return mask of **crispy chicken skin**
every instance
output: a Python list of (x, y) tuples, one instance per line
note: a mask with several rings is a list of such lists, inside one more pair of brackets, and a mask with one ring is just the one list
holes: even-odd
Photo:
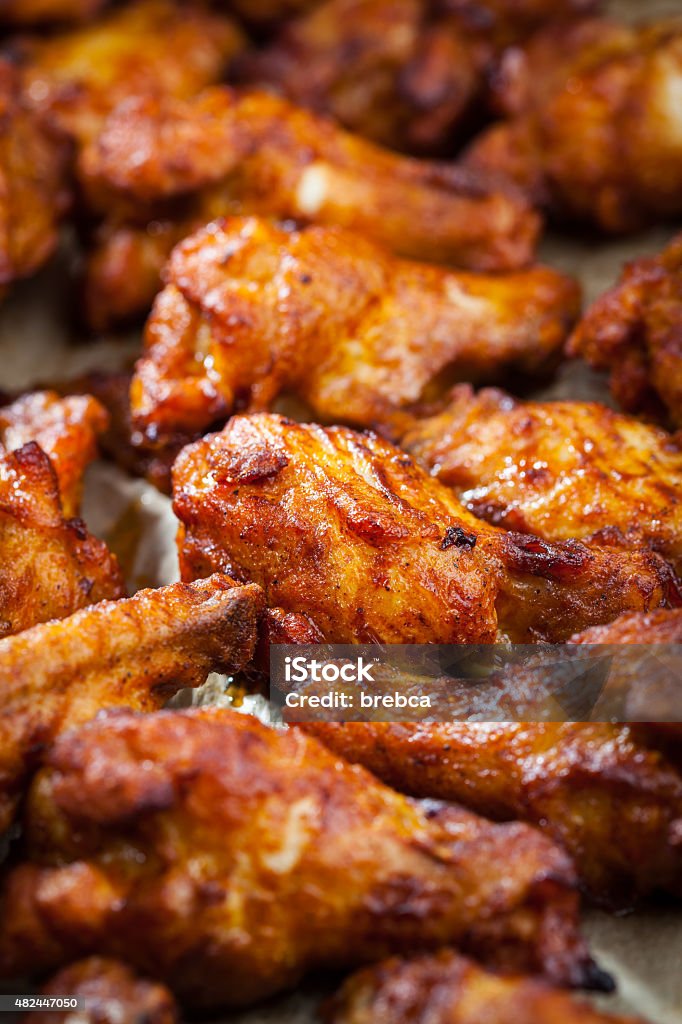
[(542, 22), (585, 12), (596, 4), (566, 0), (562, 3), (451, 3), (434, 0), (328, 0), (286, 26), (270, 45), (237, 59), (237, 75), (249, 82), (274, 86), (295, 103), (334, 116), (349, 129), (390, 147), (419, 152), (452, 151), (458, 131), (472, 114), (475, 101), (481, 109), (490, 62), (501, 47), (518, 40)]
[(75, 1014), (73, 1010), (57, 1011), (37, 1010), (27, 1014), (23, 1024), (73, 1024), (74, 1018), (81, 1024), (180, 1024), (178, 1009), (171, 993), (165, 986), (138, 976), (123, 962), (97, 957), (91, 957), (72, 964), (55, 973), (41, 989), (41, 996), (59, 996), (68, 995), (86, 1001), (86, 1005)]
[(81, 519), (65, 519), (62, 507), (57, 476), (49, 458), (34, 441), (12, 452), (0, 452), (0, 636), (15, 633), (41, 622), (66, 616), (87, 605), (106, 598), (116, 599), (124, 594), (124, 587), (118, 564), (103, 542), (90, 535)]
[(256, 639), (256, 620), (262, 609), (262, 596), (256, 586), (239, 587), (226, 577), (218, 575), (194, 584), (176, 584), (157, 590), (142, 590), (130, 599), (101, 603), (81, 611), (63, 621), (46, 623), (0, 642), (0, 831), (8, 827), (26, 781), (42, 750), (58, 733), (94, 717), (102, 708), (118, 706), (147, 711), (157, 709), (181, 687), (201, 685), (210, 671), (234, 671), (241, 668), (252, 658)]
[(503, 532), (474, 518), (441, 483), (431, 478), (403, 452), (372, 435), (341, 428), (298, 424), (271, 414), (234, 417), (223, 431), (183, 449), (173, 467), (174, 507), (182, 526), (179, 538), (182, 577), (189, 580), (217, 570), (263, 586), (269, 606), (309, 617), (329, 642), (490, 643), (500, 634), (516, 641), (565, 640), (575, 629), (610, 621), (625, 610), (648, 610), (680, 598), (670, 570), (656, 554), (582, 545), (574, 541), (553, 545), (530, 536)]
[(619, 283), (596, 300), (580, 322), (569, 343), (569, 354), (581, 356), (597, 369), (609, 371), (611, 392), (624, 408), (666, 421), (676, 428), (682, 428), (682, 234), (657, 256), (638, 259), (626, 265)]
[(578, 905), (571, 860), (538, 831), (521, 824), (494, 825), (456, 807), (411, 801), (381, 785), (363, 770), (343, 762), (301, 731), (274, 731), (250, 716), (224, 709), (198, 709), (193, 711), (107, 716), (60, 737), (47, 756), (47, 766), (34, 783), (25, 814), (28, 860), (8, 875), (2, 895), (3, 929), (0, 939), (0, 972), (4, 977), (53, 967), (82, 955), (123, 956), (132, 966), (161, 980), (193, 1009), (251, 1003), (296, 983), (309, 970), (359, 965), (391, 954), (455, 943), (504, 969), (543, 973), (562, 985), (607, 983), (587, 954), (576, 926)]
[[(257, 214), (307, 223), (334, 224), (357, 231), (403, 256), (487, 271), (515, 269), (531, 261), (540, 222), (516, 189), (494, 176), (473, 175), (454, 165), (413, 160), (382, 149), (339, 128), (334, 122), (265, 92), (236, 93), (225, 87), (215, 87), (188, 101), (143, 98), (125, 104), (112, 114), (98, 138), (83, 152), (79, 173), (92, 206), (108, 218), (102, 230), (102, 251), (95, 251), (89, 277), (89, 309), (109, 298), (112, 314), (134, 313), (152, 304), (144, 289), (155, 284), (152, 271), (156, 259), (158, 273), (173, 245), (191, 231), (218, 217), (234, 214)], [(117, 295), (116, 279), (126, 271), (129, 258), (142, 273), (139, 290), (121, 281), (122, 295)]]
[(136, 0), (130, 4), (113, 10), (97, 22), (49, 38), (25, 40), (19, 48), (23, 63), (24, 89), (36, 108), (47, 113), (60, 128), (83, 144), (96, 136), (107, 114), (126, 98), (138, 96), (159, 96), (190, 97), (206, 86), (221, 79), (229, 61), (244, 43), (241, 32), (229, 18), (192, 5), (179, 6), (170, 0)]
[(540, 205), (562, 218), (585, 220), (609, 232), (629, 231), (650, 223), (675, 217), (682, 213), (682, 139), (678, 98), (682, 81), (682, 17), (636, 26), (589, 18), (571, 27), (561, 26), (542, 31), (523, 49), (510, 49), (498, 73), (499, 100), (511, 119), (493, 127), (475, 141), (466, 161), (471, 168), (487, 171), (492, 169), (509, 175)]
[(5, 450), (12, 451), (32, 441), (36, 442), (49, 457), (57, 477), (63, 513), (67, 519), (78, 514), (85, 470), (97, 455), (98, 437), (108, 428), (108, 416), (104, 407), (91, 395), (60, 397), (55, 391), (31, 392), (9, 405), (0, 408), (0, 443)]
[(508, 529), (531, 533), (550, 541), (589, 537), (601, 531), (617, 530), (630, 544), (647, 543), (682, 571), (682, 440), (593, 402), (520, 402), (497, 389), (484, 389), (477, 394), (467, 385), (460, 385), (432, 414), (416, 420), (399, 439), (402, 447), (457, 494), (462, 502), (474, 515)]
[(98, 13), (105, 5), (108, 0), (0, 0), (0, 22), (20, 26), (87, 21)]
[(384, 422), (424, 396), (437, 397), (452, 377), (492, 377), (511, 367), (532, 374), (550, 365), (580, 307), (580, 290), (574, 280), (548, 268), (537, 267), (503, 276), (477, 275), (397, 259), (384, 250), (340, 228), (312, 226), (301, 231), (280, 228), (265, 220), (239, 218), (209, 225), (175, 248), (165, 272), (166, 287), (158, 298), (146, 328), (144, 355), (137, 365), (131, 391), (132, 423), (149, 441), (164, 444), (183, 436), (193, 438), (236, 409), (265, 410), (282, 391), (305, 401), (318, 420), (369, 426)]
[(336, 754), (363, 765), (389, 785), (416, 796), (458, 801), (479, 813), (501, 820), (516, 818), (537, 824), (571, 853), (582, 882), (594, 900), (618, 907), (627, 907), (650, 891), (665, 890), (680, 895), (682, 872), (682, 777), (660, 753), (646, 749), (635, 737), (629, 727), (603, 723), (452, 723), (417, 724), (320, 722), (298, 726), (327, 744)]
[(41, 115), (30, 108), (21, 93), (19, 74), (9, 61), (0, 58), (0, 297), (13, 281), (29, 276), (42, 266), (53, 253), (57, 244), (59, 223), (70, 201), (66, 178), (68, 147), (63, 140), (57, 137)]
[(538, 979), (521, 976), (503, 976), (486, 970), (451, 950), (443, 950), (436, 954), (407, 959), (397, 957), (354, 973), (343, 985), (337, 994), (322, 1006), (321, 1014), (324, 1024), (483, 1024), (581, 1024), (637, 1024), (634, 1018), (617, 1016), (601, 1012), (585, 1002), (578, 1001)]

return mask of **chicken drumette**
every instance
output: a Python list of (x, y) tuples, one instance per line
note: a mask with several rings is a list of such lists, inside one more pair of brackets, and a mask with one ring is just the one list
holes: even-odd
[(519, 402), (499, 390), (487, 389), (475, 394), (467, 384), (455, 388), (445, 403), (413, 422), (400, 437), (400, 444), (454, 492), (474, 515), (509, 529), (531, 533), (551, 541), (596, 536), (601, 532), (620, 534), (629, 545), (646, 544), (658, 551), (680, 571), (682, 567), (682, 441), (661, 430), (615, 412), (597, 403), (560, 401), (548, 402)]
[(397, 259), (372, 243), (339, 228), (313, 227), (298, 231), (278, 227), (265, 220), (238, 218), (206, 227), (175, 248), (165, 273), (166, 285), (147, 324), (144, 356), (138, 363), (131, 390), (132, 424), (153, 445), (171, 444), (178, 438), (194, 438), (237, 409), (266, 410), (282, 391), (305, 401), (319, 420), (369, 426), (393, 420), (402, 408), (425, 397), (437, 397), (453, 379), (498, 377), (510, 368), (537, 374), (553, 362), (579, 307), (579, 288), (572, 279), (542, 266), (502, 276), (457, 272)]
[(107, 218), (101, 232), (101, 247), (93, 254), (89, 271), (88, 300), (92, 318), (102, 324), (107, 318), (145, 312), (158, 289), (160, 271), (174, 243), (214, 218), (231, 214), (257, 214), (350, 228), (407, 257), (450, 263), (478, 270), (504, 270), (526, 265), (532, 258), (540, 222), (517, 190), (495, 177), (470, 174), (455, 165), (419, 161), (394, 154), (341, 130), (335, 123), (264, 92), (235, 93), (227, 88), (214, 88), (189, 101), (143, 99), (123, 105), (108, 120), (100, 136), (84, 151), (79, 173), (92, 206)]
[(543, 973), (558, 984), (600, 986), (607, 982), (590, 959), (576, 927), (578, 905), (571, 860), (539, 832), (523, 824), (494, 825), (458, 808), (411, 801), (382, 786), (363, 770), (343, 762), (301, 731), (273, 731), (252, 717), (224, 709), (107, 716), (58, 738), (32, 788), (25, 815), (27, 860), (7, 875), (2, 893), (3, 930), (0, 939), (0, 972), (5, 976), (48, 969), (83, 955), (115, 956), (167, 984), (192, 1008), (249, 1003), (296, 983), (307, 970), (365, 963), (393, 953), (456, 943), (503, 969)]
[(473, 962), (453, 952), (443, 950), (439, 954), (411, 959), (396, 958), (358, 972), (347, 980), (335, 997), (321, 1008), (324, 1024), (481, 1024), (485, 1021), (497, 1024), (599, 1024), (638, 1024), (635, 1019), (602, 1012), (585, 1002), (579, 1002), (541, 981), (521, 976), (506, 977), (484, 970)]
[(0, 833), (9, 825), (28, 778), (48, 744), (62, 731), (95, 717), (101, 709), (117, 706), (143, 710), (156, 710), (181, 687), (201, 685), (210, 671), (236, 671), (248, 663), (255, 649), (257, 619), (262, 610), (262, 596), (256, 586), (240, 587), (221, 575), (189, 585), (176, 584), (157, 590), (143, 590), (130, 599), (99, 603), (62, 621), (45, 623), (0, 643)]
[(569, 342), (569, 354), (583, 356), (594, 368), (610, 371), (610, 384), (613, 395), (627, 410), (644, 413), (678, 428), (682, 428), (682, 236), (678, 236), (659, 256), (635, 260), (627, 265), (618, 284), (599, 298), (587, 312)]
[(484, 113), (487, 78), (494, 60), (504, 46), (520, 40), (540, 24), (585, 13), (598, 5), (588, 0), (562, 0), (558, 3), (532, 2), (468, 2), (454, 4), (437, 0), (328, 0), (286, 26), (269, 46), (248, 54), (236, 64), (241, 79), (275, 87), (294, 102), (333, 116), (351, 130), (393, 148), (422, 152), (452, 151), (461, 130), (478, 114)]
[(635, 26), (599, 19), (587, 19), (572, 26), (553, 27), (538, 33), (524, 49), (511, 48), (497, 75), (499, 100), (510, 120), (491, 128), (474, 142), (466, 161), (471, 168), (486, 171), (495, 170), (512, 176), (539, 205), (566, 219), (590, 221), (605, 230), (619, 232), (678, 216), (682, 211), (682, 121), (677, 97), (682, 86), (682, 17)]
[(681, 599), (672, 570), (656, 554), (569, 541), (552, 545), (533, 536), (504, 532), (471, 516), (446, 487), (420, 469), (404, 452), (370, 434), (294, 423), (273, 414), (234, 417), (223, 431), (183, 449), (174, 466), (174, 507), (183, 527), (179, 538), (182, 572), (188, 580), (218, 570), (264, 586), (268, 605), (311, 618), (324, 638), (332, 642), (486, 643), (501, 635), (517, 641), (564, 640), (576, 630), (609, 621), (625, 610), (649, 610)]

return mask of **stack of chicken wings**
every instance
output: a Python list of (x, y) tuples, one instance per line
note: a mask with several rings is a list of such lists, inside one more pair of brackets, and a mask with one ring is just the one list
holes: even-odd
[[(570, 990), (611, 992), (615, 981), (594, 956), (581, 927), (586, 906), (618, 911), (682, 898), (682, 724), (667, 717), (627, 655), (631, 645), (682, 646), (682, 236), (672, 237), (682, 209), (682, 15), (628, 24), (595, 0), (0, 0), (0, 302), (37, 302), (56, 263), (70, 279), (69, 324), (75, 336), (136, 331), (135, 363), (49, 380), (37, 365), (29, 388), (0, 377), (0, 819), (7, 849), (0, 870), (0, 981), (42, 993), (29, 1023), (170, 1024), (268, 999), (312, 977), (332, 979), (318, 1019), (333, 1024), (634, 1024)], [(539, 709), (550, 660), (569, 643), (587, 665), (608, 644), (619, 710), (599, 721), (511, 721), (502, 698), (487, 721), (298, 721), (277, 728), (249, 713), (245, 693), (265, 687), (271, 644), (531, 644), (525, 667), (500, 671)], [(84, 493), (103, 502), (88, 466), (100, 458), (172, 497), (179, 581), (130, 593), (117, 536), (99, 537), (82, 517)], [(628, 263), (613, 286), (585, 309), (578, 281), (537, 256), (546, 230), (601, 238), (655, 226), (670, 232), (665, 248)], [(601, 403), (575, 392), (557, 401), (537, 393), (572, 360), (601, 392)], [(232, 680), (216, 707), (195, 695), (212, 672)], [(77, 1018), (59, 999), (79, 999)]]

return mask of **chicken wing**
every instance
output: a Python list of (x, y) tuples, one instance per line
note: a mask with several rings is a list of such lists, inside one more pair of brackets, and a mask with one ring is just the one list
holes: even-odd
[(500, 967), (542, 973), (561, 985), (603, 985), (605, 980), (588, 956), (576, 925), (578, 906), (571, 860), (538, 831), (521, 824), (494, 825), (458, 808), (410, 801), (377, 783), (369, 774), (338, 759), (302, 731), (274, 731), (246, 714), (206, 708), (182, 712), (108, 716), (59, 737), (32, 789), (26, 812), (28, 861), (9, 874), (2, 892), (1, 976), (51, 968), (85, 953), (119, 957), (162, 981), (194, 1009), (250, 1003), (296, 983), (306, 971), (366, 963), (396, 952), (459, 944)]
[(239, 587), (228, 578), (219, 575), (191, 585), (176, 584), (157, 590), (139, 591), (134, 597), (114, 602), (103, 602), (81, 611), (63, 621), (45, 623), (0, 643), (0, 832), (8, 826), (29, 775), (44, 748), (58, 733), (95, 716), (102, 708), (120, 706), (143, 710), (157, 709), (181, 687), (202, 685), (210, 671), (233, 671), (241, 668), (251, 659), (255, 647), (257, 618), (262, 609), (261, 593), (255, 586)]
[(106, 4), (108, 0), (3, 0), (0, 4), (0, 23), (25, 26), (49, 23), (75, 22), (86, 21), (98, 13)]
[(591, 402), (518, 402), (500, 390), (486, 389), (476, 394), (465, 384), (454, 389), (448, 400), (431, 414), (415, 421), (400, 438), (400, 444), (442, 482), (453, 489), (467, 509), (479, 517), (506, 528), (534, 534), (550, 541), (589, 537), (603, 531), (618, 531), (629, 544), (649, 544), (682, 572), (682, 440)]
[(298, 726), (324, 742), (336, 753), (367, 768), (389, 785), (416, 796), (457, 801), (473, 810), (499, 820), (515, 818), (536, 823), (571, 854), (583, 883), (593, 899), (620, 908), (629, 907), (640, 897), (660, 889), (680, 895), (682, 872), (682, 776), (660, 753), (645, 748), (628, 727), (596, 722), (504, 724), (458, 723), (410, 724), (317, 722)]
[(395, 958), (358, 972), (348, 979), (334, 998), (321, 1007), (324, 1024), (480, 1024), (485, 1021), (491, 1024), (598, 1024), (637, 1024), (635, 1019), (605, 1013), (586, 1003), (577, 1001), (539, 980), (520, 976), (505, 977), (485, 970), (473, 962), (451, 951), (442, 950), (439, 954), (411, 959)]
[(465, 162), (473, 169), (504, 172), (524, 188), (534, 201), (560, 217), (590, 222), (609, 232), (621, 232), (677, 216), (682, 212), (682, 151), (680, 113), (677, 97), (682, 86), (682, 17), (636, 26), (590, 18), (570, 27), (549, 28), (537, 35), (523, 51), (512, 48), (498, 73), (499, 99), (511, 119), (491, 128), (475, 141)]
[(165, 272), (166, 285), (147, 324), (144, 355), (137, 365), (131, 388), (132, 423), (148, 441), (164, 446), (179, 437), (194, 438), (236, 409), (267, 409), (282, 391), (305, 401), (319, 420), (369, 426), (384, 422), (426, 395), (437, 396), (453, 378), (492, 377), (513, 366), (528, 374), (550, 365), (580, 307), (579, 287), (573, 280), (543, 266), (498, 277), (451, 271), (397, 259), (373, 244), (339, 228), (313, 227), (300, 231), (276, 227), (266, 220), (241, 218), (209, 225), (175, 248)]
[(480, 0), (455, 4), (434, 0), (328, 0), (286, 26), (270, 45), (237, 59), (237, 74), (248, 83), (274, 86), (295, 103), (333, 116), (352, 131), (394, 148), (425, 153), (452, 151), (457, 138), (472, 116), (483, 111), (487, 74), (495, 54), (504, 46), (521, 39), (541, 22), (583, 13), (597, 4), (570, 0), (559, 3), (492, 3)]
[(15, 633), (41, 622), (66, 616), (90, 603), (123, 595), (124, 587), (118, 564), (103, 542), (90, 535), (80, 519), (65, 519), (62, 509), (58, 481), (51, 461), (38, 445), (32, 442), (11, 453), (0, 453), (0, 635)]
[(35, 441), (49, 457), (56, 473), (64, 516), (69, 518), (78, 514), (85, 470), (97, 455), (97, 439), (108, 428), (108, 416), (104, 407), (90, 395), (61, 397), (55, 392), (46, 391), (27, 394), (10, 405), (0, 408), (0, 444), (9, 452)]
[(139, 977), (123, 963), (98, 957), (91, 957), (70, 965), (57, 972), (41, 989), (40, 995), (44, 997), (58, 997), (67, 995), (86, 1002), (76, 1015), (72, 1010), (33, 1010), (24, 1019), (25, 1024), (73, 1024), (75, 1016), (80, 1024), (180, 1024), (178, 1010), (170, 991), (162, 985)]
[[(265, 215), (307, 223), (334, 224), (355, 230), (403, 256), (453, 264), (484, 271), (514, 269), (531, 261), (540, 223), (520, 194), (499, 178), (468, 174), (455, 165), (419, 161), (394, 154), (343, 131), (333, 122), (266, 93), (252, 92), (237, 94), (226, 88), (212, 88), (190, 101), (140, 99), (122, 106), (108, 120), (100, 136), (83, 152), (79, 173), (92, 206), (108, 217), (102, 236), (103, 251), (95, 251), (89, 277), (90, 310), (114, 294), (114, 312), (138, 313), (144, 290), (155, 282), (168, 252), (180, 238), (217, 217), (240, 213)], [(142, 272), (139, 288), (114, 283), (128, 269), (123, 254)]]
[(48, 115), (61, 129), (82, 144), (96, 136), (107, 114), (128, 97), (165, 95), (184, 98), (221, 79), (229, 61), (243, 45), (242, 33), (229, 18), (192, 5), (179, 6), (170, 0), (136, 0), (130, 4), (114, 10), (93, 24), (51, 37), (26, 40), (19, 48), (23, 64), (24, 89), (34, 107)]
[(0, 296), (13, 281), (29, 276), (42, 266), (53, 253), (57, 245), (59, 224), (70, 199), (66, 176), (68, 149), (64, 141), (56, 136), (41, 115), (30, 109), (21, 93), (20, 76), (9, 61), (0, 58)]
[(474, 518), (446, 488), (415, 465), (406, 454), (370, 434), (294, 423), (273, 414), (234, 417), (223, 431), (183, 449), (174, 466), (174, 508), (182, 525), (179, 540), (182, 573), (187, 580), (219, 570), (263, 586), (269, 606), (308, 616), (329, 642), (486, 643), (501, 635), (516, 641), (565, 640), (575, 629), (610, 621), (624, 610), (647, 610), (681, 599), (671, 570), (656, 554), (569, 542), (553, 545), (531, 536), (503, 532)]
[(626, 266), (619, 283), (599, 298), (587, 312), (569, 342), (569, 354), (582, 356), (595, 368), (609, 371), (612, 394), (625, 409), (644, 413), (657, 419), (667, 421), (677, 428), (682, 427), (682, 236), (678, 236), (660, 255), (636, 260)]

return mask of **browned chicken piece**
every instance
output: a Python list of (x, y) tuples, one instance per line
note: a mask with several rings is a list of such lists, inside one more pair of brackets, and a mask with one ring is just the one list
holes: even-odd
[(339, 643), (488, 643), (500, 636), (516, 641), (565, 640), (577, 629), (609, 621), (625, 610), (647, 610), (681, 600), (671, 569), (654, 553), (584, 545), (574, 540), (553, 545), (534, 537), (504, 532), (473, 517), (447, 488), (421, 470), (404, 452), (370, 434), (361, 434), (345, 428), (297, 424), (277, 415), (234, 416), (223, 431), (183, 449), (173, 467), (174, 507), (182, 525), (179, 540), (182, 576), (190, 580), (217, 570), (263, 586), (269, 606), (309, 617), (327, 641)]
[(270, 45), (237, 59), (237, 74), (243, 80), (275, 87), (295, 103), (334, 116), (349, 129), (390, 147), (424, 153), (452, 151), (458, 136), (478, 109), (480, 117), (491, 62), (502, 46), (521, 39), (539, 24), (596, 8), (596, 3), (570, 0), (552, 4), (544, 2), (498, 3), (479, 0), (451, 3), (440, 0), (328, 0), (286, 26)]
[(82, 520), (65, 518), (62, 508), (58, 480), (50, 459), (36, 443), (32, 442), (11, 453), (0, 453), (0, 622), (0, 636), (15, 633), (41, 622), (66, 616), (87, 605), (106, 598), (118, 598), (124, 594), (123, 582), (117, 562), (104, 543), (91, 535)]
[(597, 722), (508, 723), (496, 724), (446, 722), (427, 724), (317, 722), (298, 726), (327, 744), (336, 754), (363, 765), (389, 785), (416, 796), (457, 801), (475, 811), (500, 820), (516, 818), (537, 824), (570, 852), (584, 886), (594, 900), (618, 908), (630, 907), (637, 899), (653, 891), (682, 892), (682, 776), (660, 753), (644, 748), (629, 727)]
[(10, 405), (0, 408), (0, 444), (6, 450), (12, 451), (32, 441), (36, 442), (49, 457), (56, 473), (64, 516), (69, 518), (78, 514), (85, 469), (97, 457), (98, 437), (108, 428), (108, 416), (104, 407), (90, 395), (74, 396), (62, 398), (56, 392), (44, 391), (27, 394)]
[(244, 42), (241, 32), (230, 19), (197, 6), (180, 6), (170, 0), (137, 0), (113, 11), (93, 24), (44, 39), (30, 39), (19, 45), (26, 94), (35, 107), (48, 115), (61, 129), (83, 144), (97, 135), (106, 116), (119, 104), (130, 97), (157, 96), (191, 97), (206, 86), (221, 80), (229, 62)]
[(166, 287), (158, 298), (146, 327), (144, 356), (138, 361), (131, 389), (132, 424), (148, 442), (162, 446), (182, 437), (192, 439), (237, 409), (266, 410), (281, 392), (304, 400), (318, 420), (370, 426), (392, 420), (403, 408), (425, 397), (437, 397), (453, 378), (491, 378), (512, 367), (529, 374), (551, 365), (580, 306), (580, 291), (574, 280), (543, 266), (502, 276), (456, 272), (403, 260), (343, 229), (314, 226), (298, 231), (253, 218), (238, 218), (209, 225), (175, 248), (165, 272)]
[(624, 408), (668, 422), (676, 428), (682, 428), (682, 235), (674, 239), (660, 255), (636, 260), (627, 265), (618, 284), (599, 298), (585, 314), (569, 343), (569, 354), (582, 356), (595, 368), (609, 371), (611, 392)]
[(563, 26), (543, 30), (523, 49), (510, 49), (498, 73), (499, 99), (510, 120), (491, 128), (475, 141), (465, 162), (474, 170), (504, 172), (524, 188), (533, 200), (560, 218), (590, 222), (609, 232), (622, 232), (682, 214), (682, 135), (678, 97), (682, 82), (682, 17), (634, 26), (598, 19), (587, 19), (571, 27)]
[(519, 823), (494, 825), (460, 808), (411, 801), (381, 785), (363, 770), (343, 762), (301, 731), (274, 731), (252, 717), (222, 708), (104, 717), (58, 738), (30, 794), (25, 819), (28, 860), (8, 875), (2, 895), (1, 975), (5, 977), (43, 970), (91, 953), (123, 958), (134, 967), (161, 980), (193, 1009), (251, 1003), (297, 983), (307, 971), (358, 965), (397, 953), (456, 943), (502, 969), (541, 972), (560, 985), (600, 986), (609, 983), (590, 959), (576, 925), (579, 908), (571, 859), (540, 832)]
[(10, 62), (0, 58), (0, 297), (12, 282), (29, 276), (42, 266), (53, 253), (57, 245), (59, 223), (68, 206), (69, 194), (66, 179), (68, 148), (53, 132), (42, 115), (30, 109), (21, 94), (19, 75)]
[(171, 993), (165, 986), (138, 976), (122, 962), (98, 957), (91, 957), (70, 965), (57, 972), (41, 989), (40, 995), (44, 997), (58, 997), (66, 995), (85, 1002), (85, 1006), (76, 1011), (35, 1010), (25, 1016), (25, 1024), (72, 1024), (77, 1018), (78, 1024), (179, 1024), (178, 1009)]
[(569, 643), (578, 644), (653, 644), (682, 643), (682, 607), (673, 609), (660, 609), (644, 614), (640, 613), (624, 614), (607, 624), (590, 628), (572, 637)]
[(85, 21), (96, 15), (106, 4), (108, 0), (0, 0), (0, 23), (6, 23), (23, 26), (49, 23), (76, 22)]
[(483, 1024), (580, 1024), (639, 1024), (636, 1019), (603, 1012), (583, 1001), (576, 1000), (539, 979), (519, 975), (503, 976), (492, 972), (450, 950), (443, 950), (438, 953), (409, 959), (397, 957), (357, 972), (346, 981), (336, 995), (320, 1008), (324, 1024)]
[[(98, 311), (100, 323), (109, 315), (131, 315), (149, 308), (163, 262), (174, 244), (191, 231), (218, 217), (236, 214), (255, 214), (307, 223), (332, 224), (351, 229), (404, 256), (485, 271), (516, 269), (532, 260), (540, 222), (518, 191), (496, 176), (473, 175), (455, 165), (415, 160), (389, 152), (341, 130), (335, 123), (264, 92), (235, 93), (226, 87), (216, 87), (189, 101), (143, 99), (123, 105), (108, 120), (100, 136), (85, 151), (80, 162), (80, 175), (92, 206), (108, 218), (101, 235), (103, 249), (94, 252), (89, 277), (89, 309)], [(128, 280), (131, 264), (140, 280), (137, 289)]]
[(236, 671), (248, 663), (255, 649), (257, 616), (262, 612), (262, 596), (255, 586), (240, 587), (227, 577), (217, 575), (193, 584), (174, 584), (158, 590), (144, 590), (125, 600), (102, 602), (62, 621), (42, 624), (0, 643), (0, 832), (9, 825), (28, 777), (45, 747), (61, 732), (94, 717), (102, 708), (119, 706), (145, 711), (157, 709), (180, 688), (202, 685), (210, 671)]
[(682, 440), (593, 402), (519, 402), (501, 391), (487, 388), (476, 395), (468, 385), (460, 385), (431, 414), (416, 420), (400, 437), (400, 445), (457, 494), (461, 502), (475, 515), (510, 530), (531, 533), (550, 541), (598, 536), (600, 531), (617, 531), (629, 545), (648, 544), (682, 572)]

